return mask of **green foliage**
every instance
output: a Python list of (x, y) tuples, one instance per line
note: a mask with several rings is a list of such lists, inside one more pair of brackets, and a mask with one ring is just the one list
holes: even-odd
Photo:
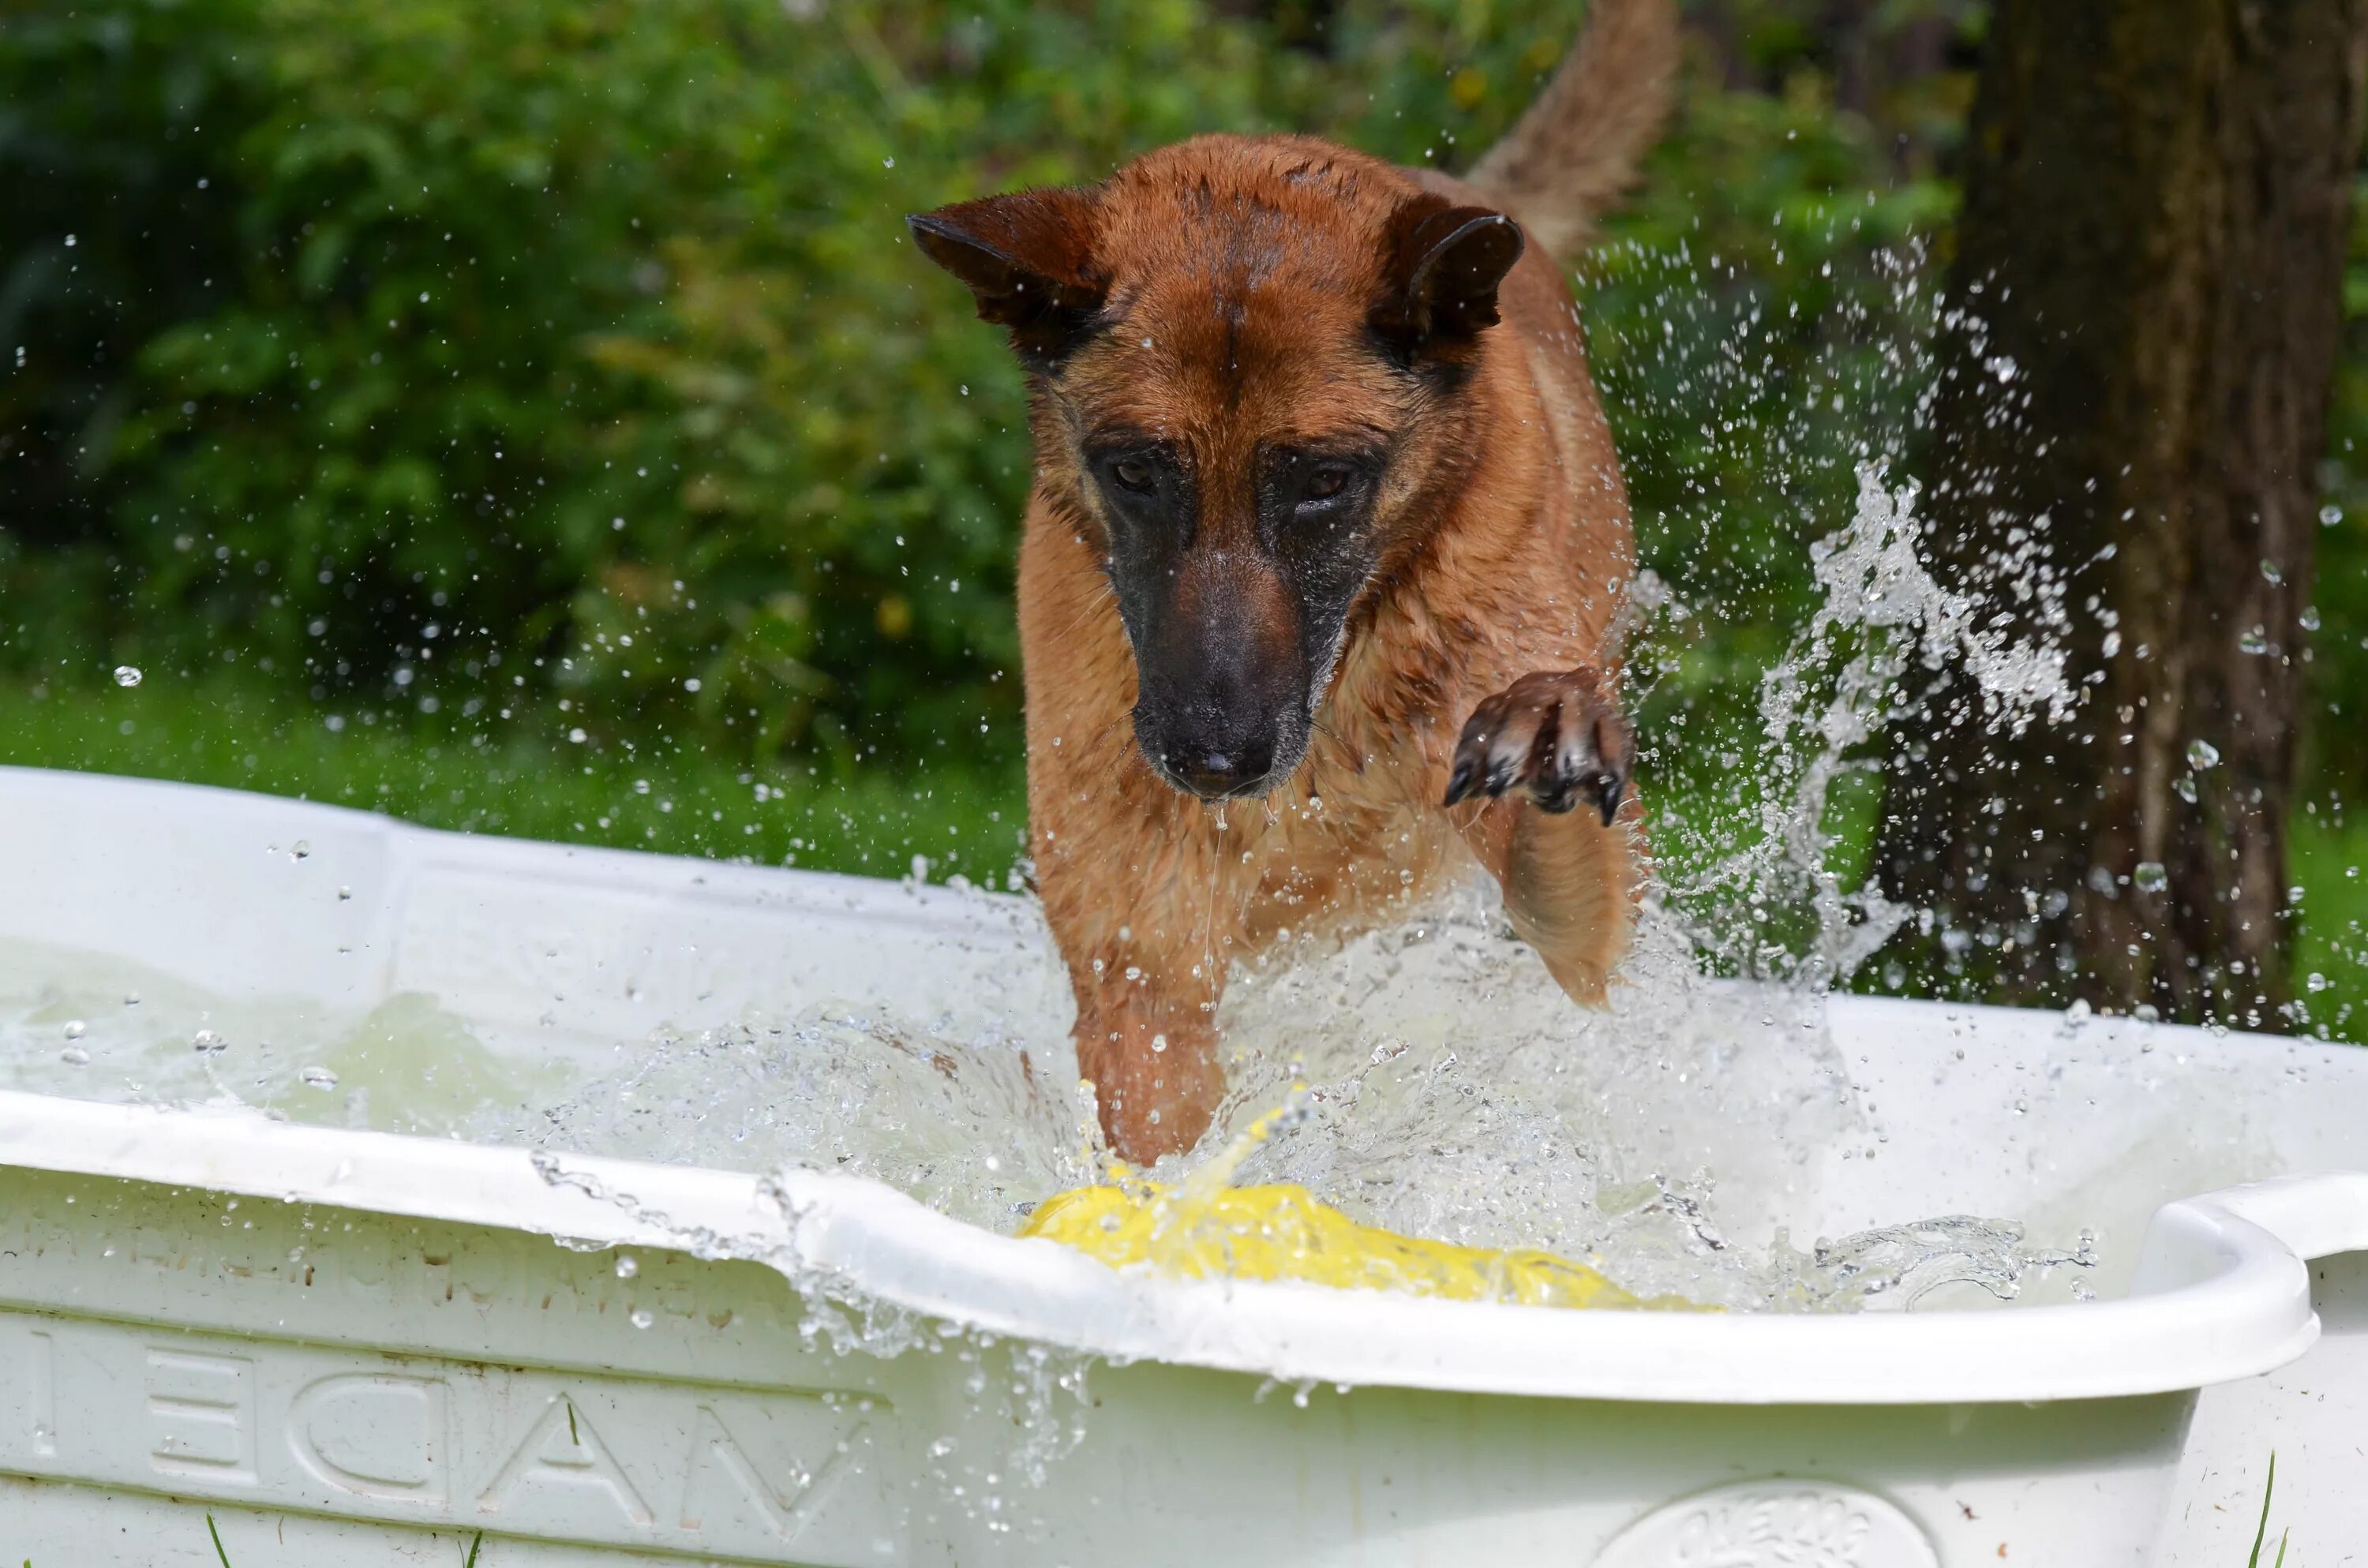
[(90, 614), (24, 618), (9, 641), (37, 657), (161, 660), (188, 649), (247, 661), (325, 698), (345, 687), (410, 704), (461, 670), (535, 667), (618, 724), (732, 726), (751, 748), (822, 733), (916, 750), (1012, 710), (1009, 534), (1026, 483), (1019, 381), (996, 342), (904, 240), (902, 213), (1001, 184), (1092, 176), (1126, 152), (1212, 124), (1256, 123), (1253, 40), (1176, 4), (1079, 11), (831, 6), (803, 17), (772, 0), (685, 8), (636, 0), (475, 6), (416, 0), (358, 11), (313, 0), (138, 0), (108, 16), (42, 6), (0, 32), (0, 208), (28, 214), (3, 323), (51, 321), (9, 392), (16, 460), (41, 481), (9, 507), (11, 586), (78, 582)]
[(2290, 818), (2288, 846), (2294, 885), (2301, 889), (2292, 967), (2303, 1012), (2295, 1020), (2298, 1029), (2352, 1040), (2362, 1038), (2362, 1005), (2368, 994), (2368, 881), (2360, 869), (2368, 860), (2368, 822), (2355, 816), (2346, 821), (2312, 800)]

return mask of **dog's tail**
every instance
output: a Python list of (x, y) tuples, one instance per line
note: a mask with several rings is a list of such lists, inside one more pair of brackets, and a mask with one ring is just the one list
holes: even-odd
[(1531, 238), (1559, 259), (1569, 261), (1588, 237), (1596, 217), (1608, 209), (1635, 182), (1638, 163), (1658, 137), (1670, 109), (1679, 50), (1677, 0), (1593, 0), (1581, 38), (1548, 85), (1506, 137), (1485, 154), (1465, 178), (1520, 220)]

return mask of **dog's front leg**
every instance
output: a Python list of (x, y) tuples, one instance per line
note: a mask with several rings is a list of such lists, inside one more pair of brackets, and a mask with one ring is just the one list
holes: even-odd
[(1225, 1087), (1217, 1049), (1214, 1013), (1219, 983), (1200, 972), (1187, 956), (1114, 947), (1071, 969), (1077, 1003), (1076, 1044), (1081, 1074), (1095, 1085), (1101, 1126), (1114, 1152), (1139, 1165), (1191, 1148), (1208, 1129)]
[(1533, 671), (1478, 704), (1464, 727), (1450, 766), (1444, 801), (1451, 809), (1477, 795), (1488, 800), (1477, 812), (1456, 812), (1459, 830), (1500, 885), (1512, 926), (1540, 954), (1565, 992), (1582, 1004), (1601, 1005), (1610, 971), (1627, 948), (1643, 877), (1634, 810), (1622, 813), (1634, 758), (1634, 737), (1595, 670)]

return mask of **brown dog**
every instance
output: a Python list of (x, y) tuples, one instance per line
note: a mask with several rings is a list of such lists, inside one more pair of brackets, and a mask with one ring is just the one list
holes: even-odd
[(1213, 1015), (1230, 965), (1295, 931), (1357, 929), (1475, 858), (1500, 883), (1508, 916), (1571, 997), (1596, 1005), (1627, 942), (1643, 871), (1627, 728), (1618, 710), (1614, 624), (1634, 555), (1623, 487), (1556, 255), (1573, 248), (1659, 128), (1677, 51), (1672, 0), (1599, 0), (1587, 37), (1515, 131), (1461, 183), (1306, 138), (1204, 137), (1149, 153), (1094, 187), (1030, 190), (953, 206), (910, 221), (923, 251), (969, 286), (1030, 370), (1037, 472), (1019, 568), (1035, 875), (1076, 993), (1076, 1049), (1113, 1148), (1138, 1162), (1191, 1147), (1208, 1127), (1224, 1089)]

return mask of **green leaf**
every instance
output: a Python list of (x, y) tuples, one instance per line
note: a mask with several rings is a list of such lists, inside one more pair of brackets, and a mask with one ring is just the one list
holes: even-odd
[[(2260, 1556), (2266, 1535), (2266, 1528), (2274, 1490), (2276, 1457), (2273, 1449), (2270, 1455), (2263, 1500), (2255, 1540), (2248, 1559), (2248, 1568), (2260, 1568)], [(2282, 1536), (2280, 1551), (2280, 1562), (2283, 1557), (2284, 1542)]]

